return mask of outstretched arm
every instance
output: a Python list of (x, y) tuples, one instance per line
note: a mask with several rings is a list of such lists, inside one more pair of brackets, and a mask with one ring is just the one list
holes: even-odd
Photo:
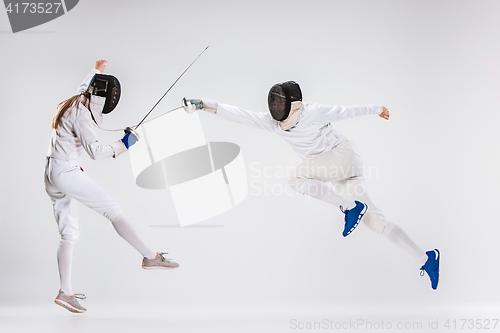
[(383, 111), (383, 106), (373, 104), (369, 105), (355, 105), (349, 106), (329, 105), (325, 105), (315, 104), (314, 106), (317, 111), (321, 116), (324, 121), (328, 123), (362, 116), (375, 114), (380, 115)]
[(186, 112), (190, 113), (199, 109), (216, 114), (226, 119), (247, 125), (267, 130), (272, 130), (276, 126), (276, 122), (268, 112), (255, 112), (247, 110), (231, 105), (218, 103), (218, 101), (207, 99), (202, 99), (198, 100), (190, 99), (192, 105), (185, 107)]
[(226, 104), (219, 104), (216, 114), (226, 119), (237, 122), (242, 124), (251, 126), (256, 127), (260, 129), (270, 130), (272, 131), (274, 127), (276, 122), (271, 116), (269, 112), (255, 112), (247, 110), (234, 106)]

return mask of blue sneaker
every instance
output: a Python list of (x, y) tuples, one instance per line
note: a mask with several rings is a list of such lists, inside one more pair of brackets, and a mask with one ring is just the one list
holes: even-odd
[(435, 250), (425, 252), (427, 253), (428, 258), (425, 264), (420, 268), (421, 272), (421, 276), (423, 276), (425, 271), (428, 275), (431, 281), (431, 285), (432, 289), (436, 290), (438, 286), (439, 280), (439, 272), (440, 254), (439, 250), (435, 249)]
[(358, 225), (366, 211), (367, 211), (368, 207), (367, 205), (358, 201), (355, 201), (356, 205), (355, 207), (349, 210), (343, 210), (342, 206), (340, 207), (345, 215), (345, 226), (342, 234), (345, 237), (349, 235)]

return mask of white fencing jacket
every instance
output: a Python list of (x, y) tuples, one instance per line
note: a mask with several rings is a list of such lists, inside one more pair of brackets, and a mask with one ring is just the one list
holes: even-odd
[[(48, 150), (47, 156), (53, 158), (79, 164), (84, 151), (93, 159), (97, 160), (111, 157), (115, 157), (128, 150), (121, 140), (109, 145), (104, 145), (100, 144), (94, 130), (95, 123), (90, 112), (80, 101), (75, 108), (67, 111), (63, 119), (62, 123), (57, 130), (53, 130)], [(93, 69), (87, 76), (76, 93), (80, 94), (86, 91), (89, 84), (94, 75), (100, 71)], [(94, 119), (99, 123), (102, 118), (102, 113), (94, 111), (93, 114)]]
[(207, 111), (215, 110), (216, 114), (226, 119), (274, 132), (283, 138), (304, 161), (324, 152), (332, 149), (339, 144), (347, 140), (345, 137), (332, 127), (331, 123), (333, 122), (366, 115), (379, 114), (383, 111), (383, 107), (375, 104), (368, 105), (341, 106), (314, 104), (316, 103), (303, 102), (303, 108), (297, 124), (292, 128), (285, 131), (279, 126), (279, 122), (272, 118), (270, 112), (253, 112), (234, 106), (225, 104), (221, 104), (216, 101), (207, 99), (202, 99), (203, 103)]

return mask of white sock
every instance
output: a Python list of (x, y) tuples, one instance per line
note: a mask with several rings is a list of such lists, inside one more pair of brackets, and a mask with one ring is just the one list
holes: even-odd
[(60, 242), (57, 252), (57, 258), (61, 285), (60, 289), (68, 295), (74, 295), (72, 288), (71, 281), (72, 259), (73, 252), (74, 246), (74, 241), (62, 239)]
[(156, 257), (156, 253), (150, 250), (148, 246), (141, 239), (127, 219), (122, 215), (121, 215), (111, 221), (115, 229), (119, 235), (131, 245), (139, 252), (140, 252), (143, 257), (152, 258)]
[(299, 191), (312, 197), (328, 203), (338, 207), (342, 206), (342, 210), (348, 210), (354, 208), (357, 204), (352, 200), (348, 199), (338, 193), (331, 182), (322, 182), (318, 180), (314, 179), (308, 179), (300, 187)]
[(408, 252), (412, 255), (418, 260), (421, 265), (424, 265), (427, 260), (427, 255), (423, 249), (415, 243), (403, 229), (396, 224), (390, 222), (384, 229), (382, 233), (385, 237), (398, 246)]

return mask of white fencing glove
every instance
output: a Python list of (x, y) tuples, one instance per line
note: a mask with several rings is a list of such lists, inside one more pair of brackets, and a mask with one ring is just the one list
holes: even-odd
[(185, 97), (184, 99), (183, 97), (182, 104), (184, 109), (188, 114), (192, 114), (193, 113), (197, 110), (201, 110), (216, 114), (217, 109), (218, 105), (218, 102), (213, 100), (207, 99), (190, 99)]

